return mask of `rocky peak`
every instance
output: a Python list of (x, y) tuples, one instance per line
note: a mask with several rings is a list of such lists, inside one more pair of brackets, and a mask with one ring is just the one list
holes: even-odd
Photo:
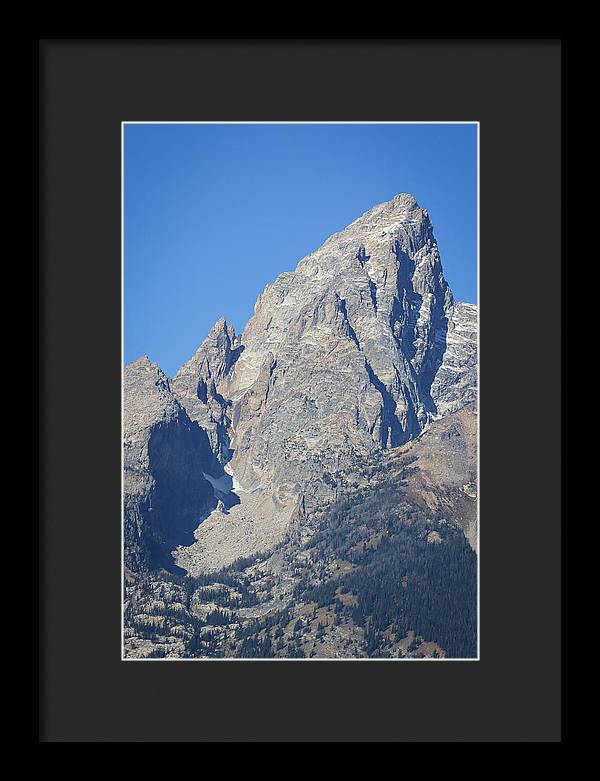
[(164, 374), (158, 365), (150, 361), (149, 356), (142, 356), (128, 365), (125, 369), (123, 378), (125, 403), (124, 408), (124, 434), (130, 435), (160, 420), (167, 420), (177, 415), (178, 406), (171, 391), (169, 378)]
[(226, 418), (227, 403), (220, 390), (221, 384), (227, 376), (241, 349), (232, 325), (228, 325), (226, 320), (223, 316), (215, 324), (193, 357), (179, 369), (172, 381), (172, 387), (176, 396), (186, 409), (192, 420), (198, 422), (207, 432), (216, 457), (221, 462), (226, 462), (229, 454), (229, 439), (227, 433), (228, 423)]
[[(271, 481), (284, 471), (288, 480), (305, 479), (306, 473), (322, 471), (323, 463), (375, 447), (397, 446), (418, 434), (438, 412), (430, 393), (433, 380), (442, 363), (448, 319), (454, 301), (444, 276), (431, 221), (412, 195), (402, 194), (369, 210), (299, 262), (295, 271), (284, 273), (259, 296), (253, 316), (242, 334), (243, 351), (233, 366), (226, 387), (234, 407), (235, 431), (233, 468), (251, 485)], [(269, 363), (275, 365), (265, 383), (265, 356), (270, 355)], [(339, 450), (333, 447), (338, 438), (345, 443)]]
[(231, 367), (233, 356), (233, 343), (235, 336), (233, 326), (228, 326), (225, 318), (221, 317), (213, 327), (193, 357), (187, 363), (182, 366), (175, 376), (174, 381), (178, 382), (181, 378), (194, 376), (208, 384), (217, 385), (227, 373)]
[(168, 550), (180, 542), (193, 540), (189, 533), (197, 526), (203, 513), (214, 503), (213, 490), (202, 474), (209, 470), (214, 460), (206, 432), (190, 418), (171, 390), (170, 382), (159, 366), (144, 356), (125, 367), (123, 380), (124, 402), (123, 441), (124, 529), (126, 553), (125, 564), (133, 570), (160, 566), (173, 567)]

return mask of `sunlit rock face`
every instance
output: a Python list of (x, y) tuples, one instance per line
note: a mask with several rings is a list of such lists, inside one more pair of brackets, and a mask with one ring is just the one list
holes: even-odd
[[(411, 195), (402, 194), (369, 210), (342, 231), (330, 237), (320, 248), (301, 260), (294, 272), (281, 274), (257, 300), (254, 315), (242, 333), (240, 355), (220, 387), (231, 403), (233, 469), (241, 483), (248, 487), (273, 483), (302, 483), (320, 473), (340, 467), (344, 461), (377, 448), (396, 447), (419, 433), (439, 412), (431, 390), (446, 353), (448, 330), (455, 307), (443, 272), (430, 218)], [(442, 394), (446, 399), (451, 378), (447, 370)]]
[(455, 302), (448, 314), (448, 326), (445, 338), (445, 346), (442, 363), (434, 378), (431, 389), (431, 394), (438, 416), (459, 410), (466, 405), (477, 400), (478, 374), (478, 307), (473, 304)]
[(239, 352), (238, 339), (235, 335), (233, 327), (227, 325), (225, 318), (220, 318), (210, 332), (193, 357), (179, 369), (172, 381), (173, 391), (192, 419), (205, 429), (209, 437), (215, 458), (214, 468), (219, 471), (219, 465), (230, 459), (227, 410), (227, 402), (218, 389), (229, 372)]

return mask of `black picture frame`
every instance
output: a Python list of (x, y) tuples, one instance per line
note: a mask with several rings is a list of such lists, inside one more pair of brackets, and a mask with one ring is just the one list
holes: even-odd
[[(557, 741), (561, 740), (560, 411), (561, 40), (557, 39), (489, 40), (197, 40), (39, 39), (40, 160), (40, 439), (41, 443), (40, 624), (40, 742), (195, 741)], [(480, 122), (481, 570), (481, 661), (438, 664), (383, 664), (354, 661), (284, 664), (269, 662), (162, 664), (121, 662), (120, 583), (121, 466), (120, 455), (121, 309), (121, 122), (128, 120), (319, 120), (346, 121), (471, 120)]]

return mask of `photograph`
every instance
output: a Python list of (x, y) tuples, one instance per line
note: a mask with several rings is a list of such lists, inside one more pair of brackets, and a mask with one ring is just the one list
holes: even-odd
[(480, 661), (479, 430), (479, 121), (456, 122), (121, 122), (122, 252), (122, 605), (122, 659), (126, 661)]
[[(567, 532), (562, 521), (562, 284), (565, 81), (562, 37), (399, 38), (93, 37), (38, 40), (39, 470), (38, 742), (564, 742), (564, 579), (561, 571)], [(527, 654), (517, 638), (545, 646)]]

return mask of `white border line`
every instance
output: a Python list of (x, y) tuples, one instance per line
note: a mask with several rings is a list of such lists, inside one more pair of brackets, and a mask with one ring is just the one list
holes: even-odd
[(121, 377), (121, 440), (119, 444), (121, 455), (121, 577), (120, 590), (121, 612), (121, 662), (128, 662), (288, 662), (363, 662), (481, 662), (481, 632), (480, 609), (481, 600), (480, 573), (481, 550), (480, 533), (480, 405), (481, 388), (480, 373), (480, 166), (480, 121), (417, 121), (270, 121), (206, 121), (122, 120), (121, 125), (121, 370), (124, 371), (125, 316), (124, 233), (125, 228), (124, 213), (124, 142), (126, 125), (316, 125), (475, 125), (477, 129), (476, 151), (477, 161), (477, 460), (477, 658), (359, 658), (353, 657), (331, 658), (225, 658), (200, 657), (190, 658), (165, 657), (161, 658), (142, 658), (124, 657), (124, 603), (123, 596), (124, 574), (124, 483), (123, 479), (124, 463), (123, 436), (124, 414), (124, 395), (123, 382)]
[(166, 121), (158, 120), (154, 121), (150, 120), (139, 121), (135, 120), (123, 120), (121, 125), (144, 125), (148, 124), (157, 125), (269, 125), (305, 125), (309, 124), (326, 125), (438, 125), (442, 124), (449, 125), (479, 125), (479, 121), (443, 121), (420, 120), (402, 122), (402, 121), (306, 121), (299, 120), (297, 121), (274, 121), (270, 120), (258, 121), (220, 121), (216, 120), (212, 121)]
[(480, 577), (481, 546), (480, 535), (480, 416), (480, 398), (481, 392), (480, 375), (480, 308), (481, 304), (480, 291), (480, 123), (477, 121), (477, 138), (476, 142), (477, 166), (477, 292), (477, 452), (476, 456), (477, 472), (477, 591), (477, 657), (476, 661), (480, 661), (481, 653), (481, 636), (480, 603), (481, 596)]
[(120, 385), (121, 395), (121, 421), (120, 434), (121, 440), (120, 444), (121, 462), (121, 580), (119, 589), (121, 605), (121, 661), (125, 661), (124, 632), (124, 585), (125, 581), (124, 570), (124, 449), (123, 444), (124, 422), (124, 382), (125, 356), (125, 309), (124, 240), (125, 225), (124, 214), (125, 208), (124, 185), (124, 149), (125, 123), (121, 122), (121, 129), (121, 379)]

